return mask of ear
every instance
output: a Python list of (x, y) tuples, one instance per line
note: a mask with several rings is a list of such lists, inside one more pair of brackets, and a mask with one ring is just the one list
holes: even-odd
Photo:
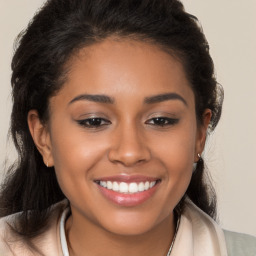
[(194, 162), (196, 162), (198, 161), (200, 157), (199, 158), (198, 154), (201, 155), (203, 151), (204, 150), (207, 133), (207, 131), (212, 115), (212, 113), (210, 109), (206, 109), (203, 114), (202, 121), (202, 123), (198, 125), (197, 132), (196, 146), (195, 151)]
[(42, 156), (44, 162), (47, 167), (50, 167), (54, 165), (54, 163), (52, 155), (52, 151), (50, 135), (47, 126), (42, 123), (36, 110), (30, 110), (27, 117), (27, 120), (30, 132), (34, 142), (38, 150)]

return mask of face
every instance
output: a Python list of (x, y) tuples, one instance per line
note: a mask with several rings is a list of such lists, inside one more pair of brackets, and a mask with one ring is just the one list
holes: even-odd
[(72, 211), (73, 221), (88, 223), (92, 223), (98, 227), (116, 234), (141, 234), (148, 231), (169, 220), (173, 210), (184, 194), (190, 182), (193, 164), (197, 159), (197, 154), (202, 152), (206, 127), (197, 125), (196, 119), (194, 95), (180, 62), (157, 47), (146, 43), (131, 41), (117, 41), (109, 39), (101, 43), (84, 48), (70, 60), (68, 78), (62, 89), (50, 101), (50, 118), (47, 130), (44, 134), (44, 146), (40, 150), (46, 162), (55, 167), (58, 181), (62, 190), (70, 202)]

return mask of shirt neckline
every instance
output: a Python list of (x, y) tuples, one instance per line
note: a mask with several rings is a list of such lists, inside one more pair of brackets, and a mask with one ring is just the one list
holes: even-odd
[(66, 208), (63, 212), (61, 216), (60, 223), (60, 238), (61, 246), (63, 254), (63, 256), (69, 256), (69, 253), (67, 243), (65, 232), (65, 224), (68, 214), (69, 216), (70, 210), (69, 208)]

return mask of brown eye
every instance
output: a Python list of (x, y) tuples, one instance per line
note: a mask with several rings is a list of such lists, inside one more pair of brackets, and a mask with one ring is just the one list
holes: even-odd
[(90, 118), (82, 120), (79, 120), (78, 123), (83, 126), (90, 128), (94, 128), (101, 127), (101, 126), (110, 124), (110, 121), (109, 121), (105, 119), (96, 117), (97, 118)]
[(178, 123), (179, 119), (170, 118), (164, 117), (156, 117), (151, 119), (146, 122), (148, 124), (159, 126), (165, 126), (174, 125)]

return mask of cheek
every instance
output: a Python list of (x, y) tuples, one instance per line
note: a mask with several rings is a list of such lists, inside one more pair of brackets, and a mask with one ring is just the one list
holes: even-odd
[(166, 184), (168, 193), (166, 195), (166, 201), (175, 200), (174, 205), (176, 205), (182, 197), (186, 191), (191, 179), (193, 168), (196, 140), (196, 127), (190, 124), (190, 126), (185, 126), (181, 129), (169, 134), (165, 138), (159, 139), (156, 145), (154, 154), (156, 158), (160, 160), (163, 167), (165, 167), (166, 177), (164, 181)]
[(196, 132), (194, 126), (188, 127), (185, 126), (183, 129), (178, 129), (175, 131), (171, 132), (164, 136), (160, 136), (155, 140), (154, 155), (156, 155), (158, 159), (160, 159), (165, 163), (163, 164), (167, 165), (169, 170), (175, 172), (180, 172), (185, 171), (189, 168), (192, 169), (193, 161), (194, 163), (194, 158), (196, 142)]
[(83, 130), (72, 131), (72, 127), (65, 126), (67, 127), (61, 130), (57, 129), (52, 129), (52, 154), (54, 162), (55, 171), (57, 176), (58, 181), (63, 191), (72, 189), (76, 188), (78, 184), (82, 184), (84, 180), (92, 179), (94, 166), (104, 157), (105, 147), (104, 143), (98, 143), (99, 141), (93, 139), (92, 136), (86, 136)]
[(192, 168), (193, 157), (191, 156), (192, 148), (185, 144), (185, 149), (182, 144), (176, 146), (173, 151), (168, 153), (165, 150), (165, 156), (166, 178), (162, 181), (165, 186), (166, 192), (162, 194), (163, 198), (162, 205), (163, 203), (161, 215), (163, 218), (167, 216), (175, 208), (182, 198), (186, 192), (191, 180), (192, 172)]
[(170, 175), (173, 179), (173, 187), (178, 190), (182, 193), (184, 193), (188, 186), (191, 178), (193, 167), (194, 158), (195, 150), (195, 132), (193, 132), (193, 126), (190, 131), (185, 129), (185, 131), (181, 133), (179, 137), (172, 138), (173, 143), (173, 147), (170, 151), (169, 160), (170, 158), (169, 165), (169, 171)]

